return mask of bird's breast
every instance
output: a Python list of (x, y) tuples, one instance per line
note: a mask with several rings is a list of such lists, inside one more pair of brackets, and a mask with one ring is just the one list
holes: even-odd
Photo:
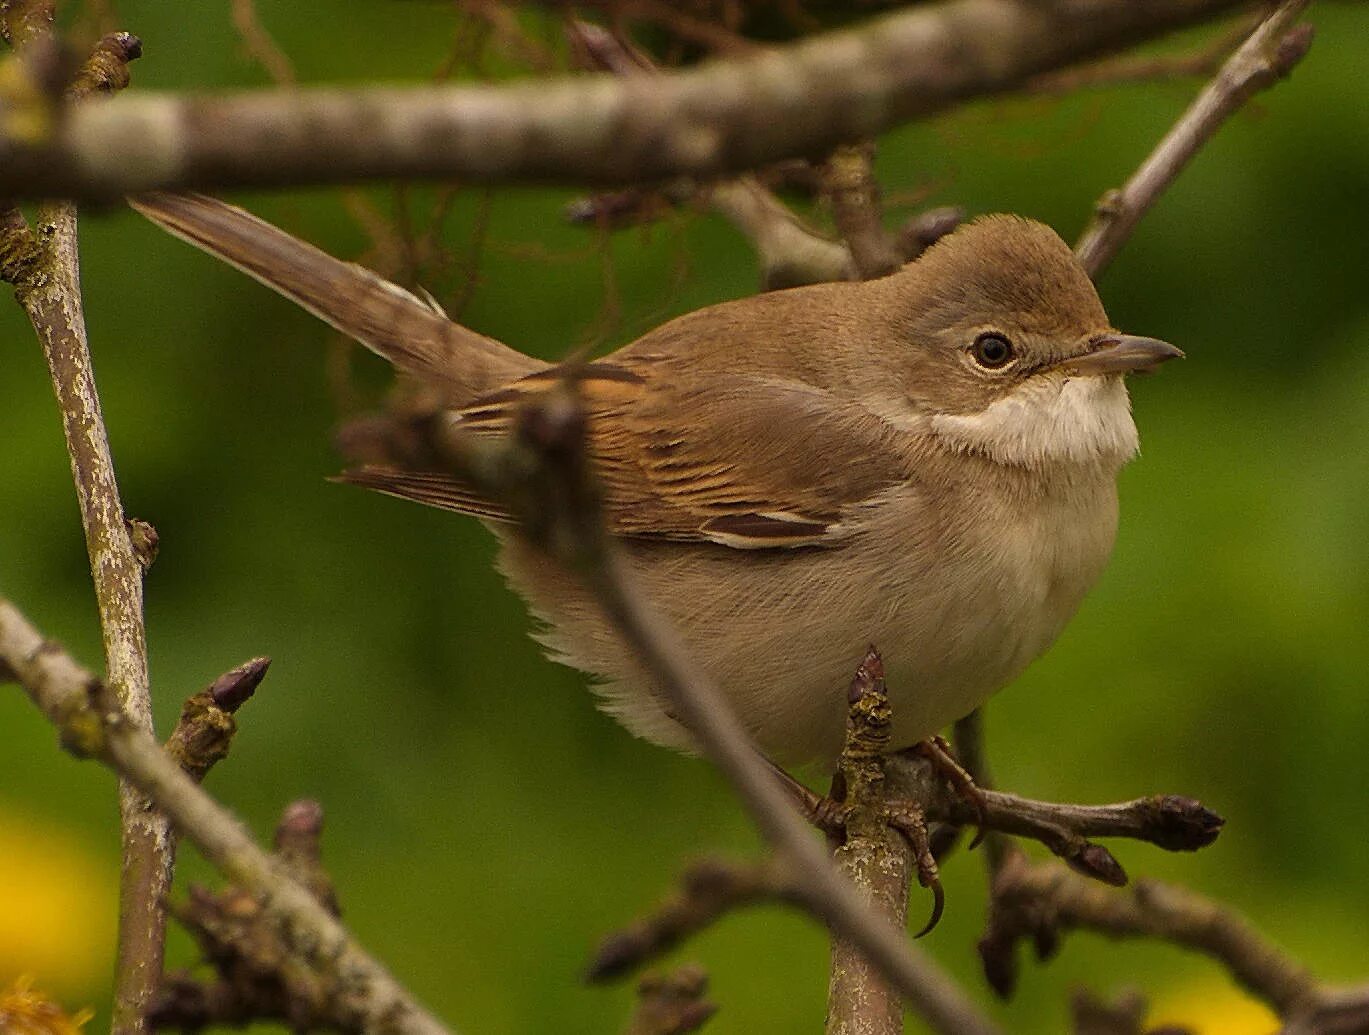
[(884, 646), (894, 704), (896, 733), (902, 740), (914, 741), (966, 714), (1012, 680), (1055, 641), (1101, 573), (1112, 550), (1117, 524), (1117, 497), (1112, 475), (1068, 479), (1043, 491), (1017, 492), (1011, 485), (981, 485), (968, 492), (942, 532), (944, 544), (938, 569), (908, 580)]
[[(846, 689), (868, 644), (883, 653), (894, 714), (894, 747), (908, 746), (961, 717), (1015, 677), (1056, 638), (1107, 561), (1116, 524), (1116, 492), (1110, 478), (1048, 492), (1023, 493), (993, 480), (971, 479), (956, 498), (932, 502), (912, 485), (889, 495), (863, 516), (852, 538), (840, 546), (796, 551), (736, 551), (712, 545), (625, 542), (625, 557), (659, 612), (672, 623), (766, 753), (780, 762), (832, 761), (840, 748), (846, 717)], [(664, 706), (662, 695), (577, 586), (516, 541), (506, 537), (502, 567), (549, 626), (540, 637), (555, 657), (595, 675), (607, 708), (636, 732), (658, 742), (688, 748), (691, 738)]]

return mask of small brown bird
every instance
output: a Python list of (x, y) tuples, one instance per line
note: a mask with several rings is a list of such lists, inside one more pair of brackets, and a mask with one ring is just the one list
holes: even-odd
[[(1113, 330), (1090, 280), (1063, 241), (1042, 223), (1002, 215), (985, 217), (949, 235), (899, 272), (879, 280), (802, 287), (717, 305), (674, 320), (582, 369), (578, 381), (589, 417), (589, 456), (601, 487), (606, 522), (650, 598), (677, 629), (768, 756), (784, 762), (830, 761), (840, 748), (845, 716), (844, 687), (869, 642), (883, 650), (894, 717), (893, 748), (908, 747), (970, 711), (1014, 678), (1055, 640), (1105, 566), (1117, 524), (1116, 474), (1138, 448), (1123, 376), (1183, 355), (1174, 345)], [(558, 369), (452, 323), (436, 309), (361, 267), (341, 262), (239, 209), (205, 197), (156, 195), (133, 200), (134, 207), (173, 233), (243, 270), (370, 348), (437, 394), (451, 426), (478, 436), (506, 436), (525, 398), (558, 382)], [(369, 466), (347, 473), (355, 484), (479, 517), (500, 538), (500, 567), (546, 627), (537, 636), (554, 658), (591, 675), (607, 709), (638, 735), (687, 751), (691, 739), (574, 580), (512, 534), (508, 513), (448, 470)]]

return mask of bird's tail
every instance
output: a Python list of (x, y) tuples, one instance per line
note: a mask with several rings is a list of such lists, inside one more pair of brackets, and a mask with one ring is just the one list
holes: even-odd
[(364, 267), (337, 259), (240, 208), (203, 195), (153, 193), (130, 198), (128, 204), (164, 229), (255, 278), (422, 382), (441, 385), (449, 405), (459, 405), (480, 394), (541, 368), (545, 364), (449, 320), (439, 309)]

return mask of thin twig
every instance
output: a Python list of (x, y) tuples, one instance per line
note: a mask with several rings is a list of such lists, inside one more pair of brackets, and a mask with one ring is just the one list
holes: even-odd
[(770, 857), (752, 863), (707, 857), (691, 863), (680, 875), (676, 888), (653, 909), (627, 926), (602, 939), (586, 972), (586, 980), (595, 983), (614, 980), (662, 955), (733, 910), (762, 903), (796, 903), (798, 898), (787, 872)]
[[(13, 267), (16, 298), (29, 316), (43, 349), (61, 416), (92, 573), (104, 645), (107, 678), (125, 715), (142, 730), (152, 730), (143, 611), (143, 564), (122, 506), (96, 385), (81, 300), (76, 206), (65, 202), (46, 202), (38, 208), (36, 232), (31, 234), (14, 212), (6, 219), (6, 232), (15, 246), (32, 261)], [(113, 1025), (115, 1035), (139, 1035), (147, 1030), (143, 1015), (162, 971), (166, 919), (164, 904), (174, 864), (174, 843), (169, 824), (130, 783), (120, 782), (122, 859)], [(127, 64), (141, 53), (141, 42), (126, 32), (104, 36), (66, 91), (73, 102), (118, 90), (128, 83)], [(43, 19), (30, 20), (14, 40), (23, 47), (49, 38), (51, 6)], [(144, 521), (138, 528), (143, 557), (149, 556), (146, 545), (156, 535)]]
[[(1170, 851), (1193, 851), (1211, 844), (1217, 837), (1224, 823), (1223, 818), (1194, 799), (1177, 795), (1155, 795), (1115, 804), (1092, 805), (1046, 802), (985, 789), (981, 791), (982, 817), (989, 828), (1011, 834), (1044, 840), (1042, 831), (1057, 827), (1080, 837), (1122, 837), (1148, 842)], [(969, 803), (949, 794), (950, 803), (943, 818), (974, 822), (978, 815)]]
[(967, 212), (962, 206), (951, 205), (932, 208), (918, 213), (907, 219), (896, 235), (895, 244), (904, 262), (915, 260), (929, 247), (956, 229), (966, 218)]
[(1123, 187), (1106, 193), (1097, 204), (1095, 217), (1074, 248), (1082, 265), (1095, 280), (1115, 255), (1143, 215), (1208, 140), (1254, 94), (1269, 87), (1288, 74), (1309, 50), (1314, 32), (1310, 25), (1293, 26), (1311, 0), (1286, 0), (1266, 18), (1228, 60)]
[(755, 177), (750, 175), (714, 184), (703, 193), (713, 208), (735, 225), (751, 243), (760, 262), (762, 290), (773, 290), (813, 283), (856, 279), (856, 267), (848, 248), (815, 232)]
[[(903, 797), (889, 792), (882, 798), (888, 814), (896, 818), (915, 813), (924, 821), (958, 827), (974, 825), (993, 842), (993, 835), (1007, 834), (1037, 840), (1084, 875), (1121, 887), (1127, 882), (1126, 873), (1108, 849), (1089, 840), (1093, 837), (1123, 837), (1147, 842), (1171, 851), (1194, 851), (1211, 844), (1219, 835), (1225, 820), (1196, 799), (1177, 795), (1155, 795), (1121, 803), (1098, 805), (1047, 802), (995, 791), (978, 785), (970, 772), (947, 760), (961, 775), (960, 780), (950, 779), (940, 766), (928, 760), (928, 752), (916, 749), (891, 756), (885, 765), (888, 777), (898, 776)], [(856, 806), (847, 802), (823, 799), (796, 782), (787, 788), (812, 822), (834, 836), (846, 834)], [(1006, 851), (1006, 841), (996, 851)], [(990, 872), (997, 868), (991, 858)]]
[[(655, 189), (636, 186), (574, 202), (567, 214), (570, 220), (607, 228), (638, 223), (657, 217), (675, 205), (689, 203), (708, 205), (731, 222), (751, 242), (761, 265), (761, 288), (766, 291), (812, 283), (856, 278), (856, 267), (846, 246), (814, 232), (752, 173), (706, 184), (682, 177)], [(623, 77), (639, 78), (659, 75), (661, 71), (646, 54), (632, 47), (614, 34), (593, 24), (572, 20), (566, 28), (569, 41), (585, 63)]]
[(230, 9), (233, 25), (246, 51), (267, 73), (276, 85), (291, 86), (296, 85), (297, 79), (293, 65), (289, 58), (262, 24), (256, 10), (254, 0), (231, 0)]
[(1147, 1008), (1145, 1000), (1137, 993), (1131, 991), (1125, 992), (1110, 1002), (1098, 998), (1086, 990), (1078, 989), (1071, 996), (1070, 1006), (1072, 1035), (1143, 1035), (1143, 1021)]
[(1242, 15), (1234, 25), (1225, 29), (1214, 39), (1195, 51), (1184, 54), (1137, 57), (1128, 55), (1045, 74), (1028, 81), (1024, 87), (1027, 92), (1049, 94), (1065, 94), (1098, 87), (1137, 83), (1154, 83), (1212, 75), (1237, 45), (1246, 39), (1258, 21)]
[[(154, 1026), (196, 1032), (219, 1024), (240, 1026), (261, 1021), (282, 1021), (297, 1031), (328, 1029), (360, 1035), (362, 1018), (349, 1002), (352, 991), (338, 982), (335, 973), (281, 964), (291, 956), (279, 933), (266, 919), (256, 895), (232, 886), (216, 893), (192, 884), (187, 900), (171, 905), (177, 921), (192, 935), (216, 973), (212, 980), (201, 980), (184, 971), (169, 976), (162, 984), (149, 1016)], [(274, 857), (333, 917), (340, 914), (333, 884), (322, 863), (323, 812), (318, 802), (303, 800), (288, 804), (276, 828)]]
[[(1342, 990), (1323, 987), (1309, 971), (1264, 938), (1235, 912), (1188, 889), (1155, 881), (1139, 881), (1126, 892), (1115, 892), (1082, 878), (1055, 862), (1032, 865), (1020, 851), (1013, 852), (996, 878), (987, 931), (979, 947), (990, 983), (1001, 996), (1011, 994), (1017, 978), (1016, 943), (1025, 939), (1035, 944), (1038, 956), (1044, 959), (1055, 953), (1063, 934), (1073, 929), (1085, 929), (1116, 938), (1150, 937), (1198, 951), (1220, 962), (1247, 991), (1269, 1004), (1283, 1018), (1290, 1021), (1316, 1016), (1353, 1016), (1352, 1009), (1369, 1018), (1369, 989)], [(1329, 1026), (1306, 1031), (1336, 1031)]]
[(109, 687), (36, 630), (10, 602), (0, 598), (0, 669), (19, 681), (59, 731), (64, 745), (77, 756), (95, 758), (132, 784), (158, 806), (234, 886), (257, 897), (263, 923), (274, 929), (292, 956), (281, 965), (310, 968), (350, 991), (345, 1004), (349, 1020), (357, 1029), (407, 1035), (444, 1035), (448, 1030), (424, 1010), (379, 962), (370, 957), (311, 891), (298, 881), (285, 863), (260, 849), (245, 828), (180, 768), (146, 729), (129, 719)]
[(873, 171), (873, 144), (867, 144), (838, 147), (829, 157), (823, 172), (824, 193), (830, 202), (835, 222), (848, 247), (861, 279), (873, 279), (892, 273), (902, 265), (903, 257), (882, 225), (881, 192)]

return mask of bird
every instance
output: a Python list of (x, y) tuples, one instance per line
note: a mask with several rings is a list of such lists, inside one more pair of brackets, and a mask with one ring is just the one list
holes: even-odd
[[(1113, 329), (1092, 281), (1064, 241), (1048, 225), (1015, 215), (986, 215), (959, 227), (898, 271), (878, 279), (809, 285), (723, 302), (673, 319), (609, 355), (578, 364), (574, 375), (587, 421), (587, 457), (601, 497), (603, 522), (643, 591), (719, 688), (761, 751), (776, 763), (832, 765), (842, 746), (849, 678), (871, 643), (883, 654), (892, 713), (891, 750), (912, 746), (970, 712), (1012, 681), (1056, 640), (1106, 566), (1118, 524), (1117, 475), (1139, 448), (1125, 377), (1184, 355), (1174, 344)], [(189, 193), (131, 197), (131, 206), (174, 235), (242, 270), (387, 359), (451, 429), (481, 440), (507, 439), (526, 406), (565, 378), (565, 365), (543, 362), (451, 321), (434, 304), (219, 199)], [(623, 645), (582, 583), (517, 534), (512, 514), (451, 467), (417, 456), (355, 465), (341, 480), (482, 520), (499, 541), (499, 570), (527, 603), (548, 656), (588, 674), (602, 707), (642, 738), (689, 753), (697, 745), (639, 659)]]

